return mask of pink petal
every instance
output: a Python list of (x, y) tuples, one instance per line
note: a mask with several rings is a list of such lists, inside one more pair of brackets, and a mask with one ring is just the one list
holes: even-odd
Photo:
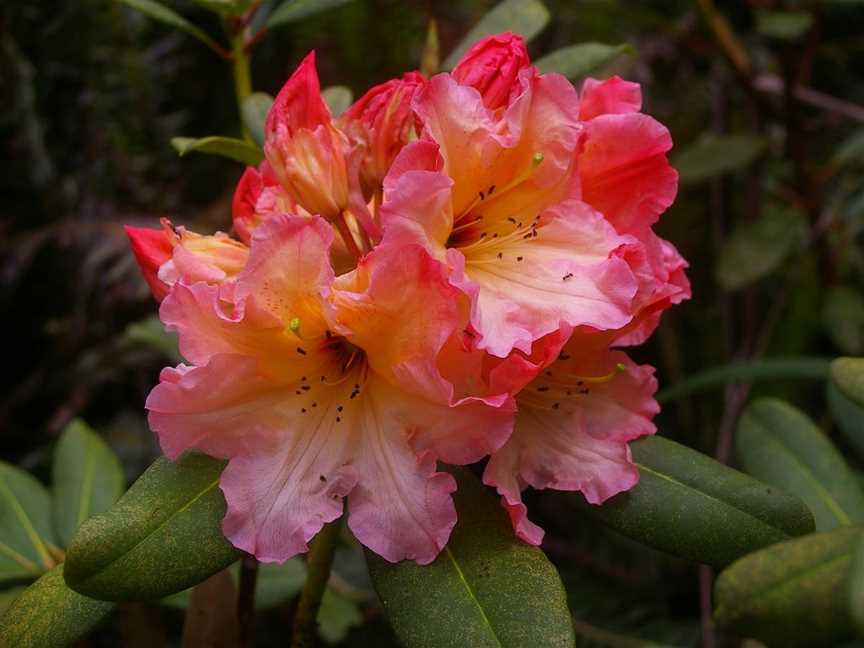
[(277, 95), (267, 117), (266, 128), (268, 133), (274, 132), (281, 126), (286, 128), (291, 134), (300, 128), (313, 129), (322, 124), (330, 124), (330, 112), (320, 94), (320, 86), (315, 64), (315, 52), (311, 51), (304, 59)]
[(585, 79), (580, 95), (580, 119), (586, 121), (603, 114), (621, 114), (638, 112), (641, 110), (642, 98), (640, 84), (623, 80), (617, 75), (602, 81), (591, 78)]
[(422, 564), (431, 563), (445, 545), (456, 520), (456, 511), (450, 494), (457, 488), (452, 475), (436, 471), (434, 458), (428, 453), (415, 454), (408, 444), (407, 435), (420, 421), (420, 417), (411, 422), (399, 420), (399, 392), (380, 380), (371, 380), (364, 394), (365, 404), (359, 428), (363, 441), (356, 464), (359, 482), (349, 496), (349, 527), (360, 542), (391, 562), (410, 559)]
[[(497, 486), (509, 501), (516, 501), (513, 489), (513, 475), (521, 486), (581, 491), (590, 503), (599, 504), (616, 494), (630, 489), (638, 482), (638, 471), (631, 459), (628, 442), (656, 431), (651, 419), (660, 409), (652, 397), (657, 385), (651, 366), (637, 366), (619, 351), (599, 351), (580, 355), (580, 340), (577, 334), (566, 348), (568, 352), (520, 394), (516, 428), (508, 444), (491, 458), (484, 476), (486, 483)], [(625, 367), (621, 374), (615, 366), (619, 364)]]
[(158, 278), (157, 271), (162, 264), (169, 260), (172, 254), (173, 248), (163, 229), (140, 228), (128, 226), (123, 226), (130, 241), (133, 253), (144, 277), (157, 301), (161, 301), (167, 295), (169, 287)]
[(472, 297), (471, 323), (481, 336), (478, 346), (499, 357), (505, 357), (514, 348), (530, 354), (533, 341), (557, 330), (563, 322), (572, 327), (586, 325), (601, 330), (621, 328), (633, 318), (630, 306), (637, 284), (625, 261), (612, 254), (626, 239), (619, 237), (601, 215), (577, 201), (566, 201), (545, 212), (536, 227), (537, 235), (487, 243), (462, 255), (458, 250), (450, 250), (447, 257), (453, 269), (452, 282)]
[(677, 191), (678, 173), (669, 165), (666, 155), (672, 144), (669, 132), (662, 124), (644, 114), (601, 115), (586, 123), (587, 136), (584, 149), (579, 159), (579, 172), (582, 183), (582, 198), (609, 219), (620, 233), (627, 233), (653, 224), (662, 212), (672, 204)]

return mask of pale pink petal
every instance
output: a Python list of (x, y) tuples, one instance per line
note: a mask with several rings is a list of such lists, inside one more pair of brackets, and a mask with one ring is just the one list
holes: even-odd
[(621, 114), (639, 112), (641, 108), (642, 100), (641, 90), (639, 84), (623, 80), (616, 75), (608, 79), (600, 81), (589, 77), (584, 81), (580, 95), (580, 108), (579, 119), (586, 121), (603, 114)]
[(638, 482), (639, 473), (631, 458), (628, 442), (656, 431), (651, 419), (660, 410), (653, 398), (657, 385), (651, 366), (637, 366), (619, 351), (584, 352), (577, 334), (566, 348), (566, 353), (519, 395), (516, 430), (505, 447), (491, 458), (483, 478), (486, 483), (498, 487), (511, 506), (519, 501), (513, 486), (581, 491), (589, 503), (599, 504), (616, 494), (630, 489)]
[(431, 563), (445, 545), (456, 520), (456, 513), (451, 494), (457, 487), (452, 475), (436, 471), (434, 456), (429, 453), (417, 453), (409, 446), (408, 437), (414, 427), (422, 424), (421, 416), (411, 421), (400, 420), (399, 392), (381, 380), (371, 379), (364, 391), (362, 417), (357, 422), (363, 440), (355, 466), (359, 477), (358, 484), (349, 496), (349, 527), (360, 542), (391, 562), (410, 559), (422, 564)]
[(558, 329), (563, 323), (573, 327), (585, 325), (601, 330), (621, 328), (632, 319), (631, 305), (637, 286), (634, 276), (625, 262), (612, 253), (628, 239), (618, 236), (602, 216), (578, 201), (566, 201), (546, 211), (532, 230), (537, 233), (513, 238), (489, 239), (463, 256), (458, 250), (450, 250), (447, 257), (453, 269), (452, 282), (472, 297), (471, 325), (482, 335), (477, 346), (503, 358), (514, 348), (529, 354), (534, 341)]
[(158, 435), (162, 451), (172, 460), (188, 449), (194, 449), (224, 458), (249, 451), (281, 427), (282, 421), (279, 411), (283, 401), (287, 404), (295, 389), (292, 385), (278, 384), (264, 378), (258, 373), (256, 360), (250, 357), (231, 354), (219, 354), (212, 357), (206, 365), (199, 367), (166, 368), (161, 373), (160, 382), (150, 393), (146, 402), (150, 427)]
[(672, 145), (670, 133), (662, 124), (644, 114), (601, 115), (585, 123), (587, 134), (584, 149), (579, 159), (579, 172), (582, 183), (582, 199), (605, 215), (620, 233), (628, 233), (639, 228), (650, 226), (673, 203), (677, 190), (678, 173), (669, 164), (666, 155)]
[(501, 503), (507, 512), (517, 537), (526, 543), (538, 546), (542, 543), (544, 535), (543, 529), (528, 519), (526, 506), (521, 499), (521, 493), (525, 486), (519, 478), (520, 448), (516, 443), (509, 443), (492, 456), (484, 472), (483, 479), (485, 484), (495, 487), (501, 496)]

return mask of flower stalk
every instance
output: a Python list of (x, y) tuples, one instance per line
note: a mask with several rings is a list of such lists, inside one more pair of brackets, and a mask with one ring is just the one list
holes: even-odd
[(307, 577), (296, 611), (292, 636), (291, 648), (311, 648), (315, 645), (317, 626), (317, 618), (323, 596), (329, 580), (340, 530), (340, 519), (326, 524), (310, 544), (307, 562)]

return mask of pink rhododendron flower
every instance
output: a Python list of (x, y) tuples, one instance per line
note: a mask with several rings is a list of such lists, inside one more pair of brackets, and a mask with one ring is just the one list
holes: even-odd
[(656, 382), (652, 367), (635, 365), (618, 347), (639, 344), (653, 332), (664, 310), (690, 296), (684, 258), (651, 227), (676, 196), (677, 174), (665, 158), (672, 142), (665, 127), (642, 113), (640, 87), (623, 79), (586, 80), (579, 93), (562, 75), (537, 73), (519, 36), (503, 33), (478, 42), (452, 71), (427, 80), (415, 72), (374, 87), (335, 121), (321, 98), (313, 54), (308, 55), (277, 96), (267, 120), (264, 163), (243, 172), (231, 208), (237, 241), (222, 233), (204, 237), (164, 221), (162, 230), (127, 229), (136, 257), (160, 304), (160, 318), (177, 335), (186, 364), (165, 369), (147, 401), (150, 423), (169, 459), (191, 449), (229, 460), (220, 483), (229, 507), (222, 528), (232, 543), (266, 561), (281, 561), (303, 551), (323, 525), (347, 511), (348, 525), (360, 542), (387, 559), (430, 563), (443, 548), (457, 519), (452, 499), (455, 482), (437, 463), (468, 464), (490, 456), (483, 481), (498, 490), (519, 538), (538, 545), (544, 532), (529, 520), (520, 495), (525, 488), (577, 490), (595, 505), (637, 484), (628, 442), (654, 432)]

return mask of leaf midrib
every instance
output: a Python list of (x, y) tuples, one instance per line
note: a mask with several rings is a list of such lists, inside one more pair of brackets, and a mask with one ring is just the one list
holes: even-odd
[(178, 515), (187, 510), (211, 490), (219, 483), (219, 476), (214, 481), (209, 484), (185, 504), (165, 518), (162, 522), (146, 534), (139, 540), (94, 572), (87, 576), (84, 580), (90, 580), (97, 577), (112, 567), (116, 563), (139, 547), (160, 531), (174, 518)]
[(809, 483), (811, 483), (818, 497), (827, 506), (829, 510), (843, 526), (849, 526), (851, 522), (850, 518), (828, 490), (821, 484), (810, 467), (805, 463), (788, 447), (784, 444), (780, 438), (773, 434), (767, 427), (760, 425), (760, 427), (764, 432), (766, 438), (772, 441), (792, 460), (793, 464), (798, 467)]
[(448, 544), (444, 549), (445, 553), (451, 562), (460, 580), (468, 594), (469, 598), (474, 602), (477, 607), (483, 621), (498, 646), (503, 648), (503, 644), (494, 629), (481, 604), (465, 576), (454, 556)]
[[(750, 596), (746, 598), (736, 595), (736, 599), (747, 603), (767, 596), (771, 596), (776, 590), (789, 585), (805, 577), (826, 569), (843, 560), (851, 560), (852, 551), (850, 550), (814, 566), (808, 566), (796, 572), (788, 578), (770, 583), (763, 588), (756, 591)], [(747, 605), (741, 605), (731, 608), (732, 612), (734, 613), (742, 609), (746, 609)], [(715, 612), (715, 616), (720, 617), (724, 609), (721, 605)], [(726, 610), (731, 609), (727, 605)]]
[(788, 537), (792, 536), (785, 530), (767, 522), (748, 511), (735, 505), (734, 503), (723, 500), (703, 490), (693, 487), (670, 476), (652, 469), (639, 462), (635, 462), (638, 468), (685, 489), (698, 493), (706, 498), (724, 505), (740, 512), (755, 521), (764, 526), (779, 532)]
[(47, 569), (51, 569), (54, 564), (41, 538), (33, 526), (31, 520), (6, 482), (5, 478), (0, 475), (0, 493), (8, 502), (14, 513), (37, 552), (40, 558)]

